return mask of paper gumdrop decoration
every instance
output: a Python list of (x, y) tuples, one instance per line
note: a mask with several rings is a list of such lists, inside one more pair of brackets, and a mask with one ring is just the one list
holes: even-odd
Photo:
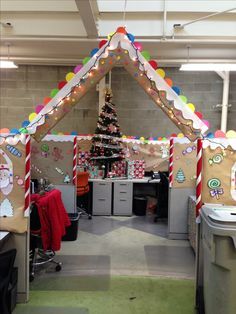
[(125, 28), (126, 27), (118, 27), (116, 31), (117, 33), (121, 33), (126, 34), (127, 32)]
[(186, 180), (183, 170), (180, 168), (177, 173), (176, 176), (176, 180), (178, 183), (182, 183)]

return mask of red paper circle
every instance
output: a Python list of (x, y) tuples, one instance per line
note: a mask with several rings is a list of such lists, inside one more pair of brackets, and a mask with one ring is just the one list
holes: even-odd
[(99, 43), (99, 48), (102, 48), (107, 42), (107, 40), (101, 40)]
[(62, 89), (67, 83), (66, 81), (60, 81), (58, 84), (58, 89)]
[(154, 60), (150, 60), (149, 63), (154, 69), (155, 71), (158, 67), (158, 65), (156, 61)]

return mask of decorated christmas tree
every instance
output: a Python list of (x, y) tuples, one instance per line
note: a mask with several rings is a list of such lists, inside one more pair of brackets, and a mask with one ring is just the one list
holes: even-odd
[(178, 183), (182, 183), (186, 180), (183, 170), (180, 168), (177, 172), (176, 176), (176, 180)]
[(100, 114), (97, 122), (97, 126), (94, 137), (92, 139), (92, 143), (91, 152), (93, 159), (115, 159), (117, 160), (123, 157), (122, 147), (120, 145), (119, 139), (122, 135), (120, 131), (120, 126), (118, 123), (117, 115), (116, 111), (115, 106), (112, 102), (112, 93), (110, 89), (106, 89), (105, 96), (105, 103)]

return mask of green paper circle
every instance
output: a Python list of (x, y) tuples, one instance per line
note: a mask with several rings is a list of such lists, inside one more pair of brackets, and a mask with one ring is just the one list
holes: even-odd
[(52, 90), (50, 94), (50, 96), (51, 98), (56, 97), (54, 96), (58, 93), (59, 89), (56, 88)]
[(150, 53), (147, 51), (145, 50), (141, 52), (142, 55), (148, 62), (151, 58)]
[(179, 96), (183, 103), (186, 104), (187, 104), (187, 100), (188, 101), (186, 96), (182, 95)]
[(28, 134), (28, 130), (24, 128), (20, 128), (19, 131), (20, 133), (24, 134)]
[(90, 59), (90, 57), (85, 57), (82, 62), (84, 66)]

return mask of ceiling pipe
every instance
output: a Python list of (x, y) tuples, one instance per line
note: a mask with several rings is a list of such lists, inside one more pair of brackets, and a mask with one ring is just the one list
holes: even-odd
[(236, 8), (230, 8), (232, 9), (228, 9), (223, 11), (216, 12), (205, 16), (191, 21), (183, 24), (175, 24), (173, 25), (174, 29), (180, 29), (180, 30), (184, 28), (184, 27), (200, 21), (213, 17), (219, 15), (226, 13), (231, 12), (236, 10)]
[[(37, 57), (16, 57), (12, 55), (12, 58), (14, 58), (14, 61), (19, 65), (43, 65), (47, 64), (50, 65), (73, 66), (81, 62), (83, 58), (69, 58), (67, 57), (66, 59), (60, 58), (43, 58)], [(186, 62), (186, 59), (166, 59), (154, 58), (154, 60), (157, 60), (159, 65), (161, 66), (168, 67), (180, 67), (180, 65)], [(191, 62), (196, 63), (224, 63), (222, 62), (229, 63), (236, 63), (236, 59), (191, 59)], [(0, 60), (4, 58), (0, 57)]]
[(166, 0), (163, 0), (163, 38), (161, 39), (165, 40), (166, 38), (166, 31), (167, 15)]
[[(88, 42), (86, 43), (92, 42), (90, 43), (96, 42), (94, 43), (100, 42), (100, 40), (105, 38), (105, 36), (102, 36), (98, 38), (94, 38), (76, 37), (65, 38), (63, 37), (2, 37), (1, 36), (0, 41), (28, 41), (28, 42), (32, 41), (38, 42), (36, 41), (53, 42)], [(166, 38), (165, 43), (181, 43), (185, 44), (189, 43), (204, 44), (223, 44), (221, 45), (230, 44), (235, 45), (236, 43), (236, 39), (198, 39), (200, 38), (195, 39), (191, 38), (179, 39)], [(164, 39), (160, 38), (155, 38), (147, 39), (149, 38), (136, 37), (136, 40), (140, 42), (147, 43), (162, 43)]]

